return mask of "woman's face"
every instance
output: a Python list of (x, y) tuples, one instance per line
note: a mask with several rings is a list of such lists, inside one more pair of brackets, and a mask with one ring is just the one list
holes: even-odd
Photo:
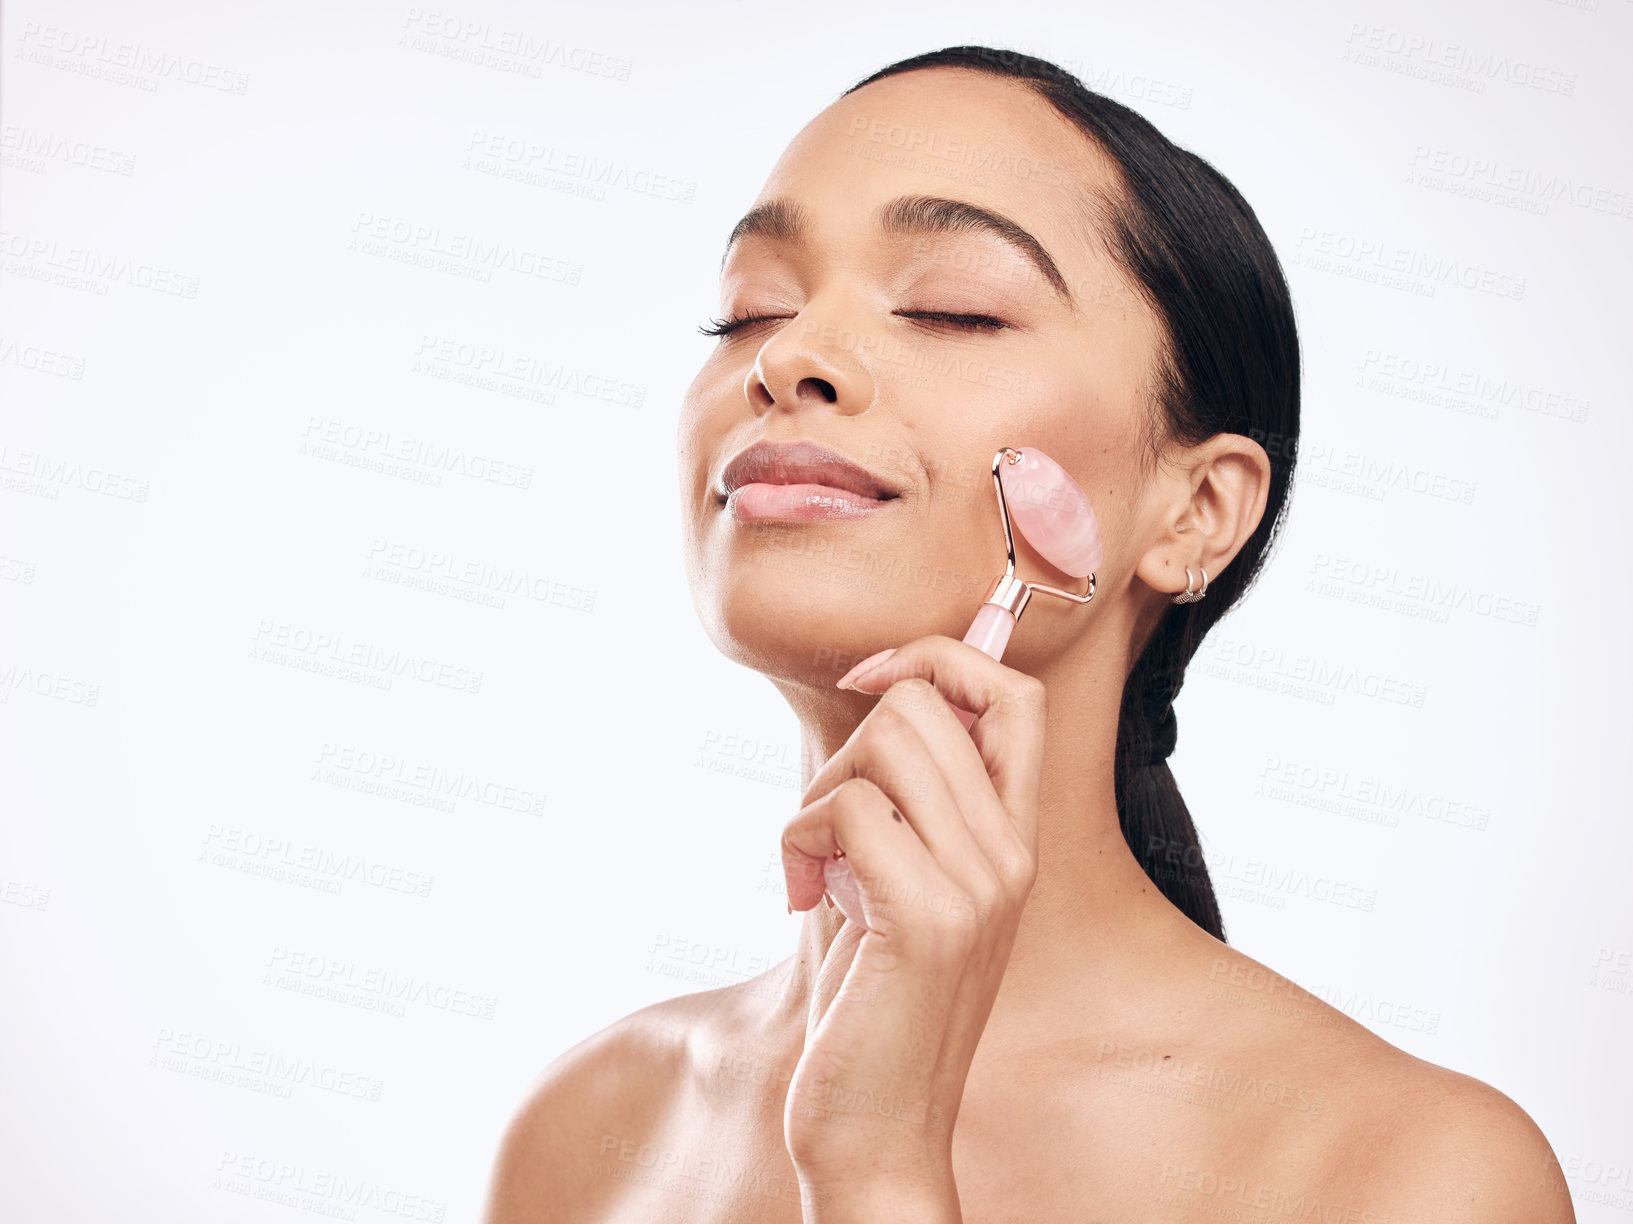
[[(1093, 190), (1109, 183), (1108, 162), (1088, 140), (1029, 89), (1001, 78), (960, 69), (931, 69), (884, 78), (836, 102), (797, 135), (773, 170), (745, 227), (726, 252), (719, 317), (772, 316), (706, 342), (715, 345), (684, 399), (677, 439), (688, 579), (705, 630), (727, 656), (779, 680), (827, 684), (863, 655), (934, 632), (960, 639), (1007, 559), (990, 466), (999, 447), (1033, 446), (1063, 464), (1092, 500), (1105, 542), (1092, 617), (1086, 608), (1047, 596), (1034, 597), (1005, 662), (1034, 674), (1104, 618), (1144, 545), (1137, 537), (1147, 376), (1158, 348), (1155, 319), (1102, 249), (1090, 208)], [(731, 459), (761, 441), (817, 443), (861, 465), (899, 496), (865, 510), (799, 520), (755, 515), (749, 498), (728, 506), (721, 481)], [(1020, 575), (1075, 591), (1084, 586), (1041, 560), (1016, 536)]]

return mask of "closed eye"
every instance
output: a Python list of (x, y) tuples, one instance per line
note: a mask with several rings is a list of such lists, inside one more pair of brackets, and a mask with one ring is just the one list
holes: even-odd
[(700, 333), (706, 336), (724, 336), (751, 324), (781, 318), (785, 319), (793, 316), (745, 315), (735, 316), (725, 319), (711, 319), (708, 324), (699, 327)]
[[(1005, 329), (1009, 325), (996, 317), (978, 314), (929, 310), (899, 310), (892, 312), (900, 317), (945, 323), (968, 330), (993, 331)], [(793, 316), (741, 315), (723, 319), (712, 319), (698, 330), (702, 335), (716, 337), (725, 336), (752, 324), (779, 319), (786, 319)]]
[(892, 312), (902, 317), (921, 319), (949, 323), (955, 326), (976, 330), (999, 330), (1008, 326), (1004, 321), (991, 316), (983, 315), (929, 310), (903, 311)]

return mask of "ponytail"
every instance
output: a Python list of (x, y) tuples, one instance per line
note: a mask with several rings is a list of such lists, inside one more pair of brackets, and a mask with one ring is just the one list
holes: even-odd
[(1176, 609), (1167, 612), (1125, 685), (1119, 721), (1114, 772), (1116, 803), (1123, 837), (1148, 877), (1179, 910), (1215, 938), (1225, 941), (1222, 919), (1194, 824), (1167, 760), (1177, 740), (1177, 719), (1172, 703), (1183, 681), (1183, 661), (1175, 668), (1174, 626), (1184, 615)]

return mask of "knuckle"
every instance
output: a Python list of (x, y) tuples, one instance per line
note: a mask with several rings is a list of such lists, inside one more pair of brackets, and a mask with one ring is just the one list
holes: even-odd
[(902, 700), (899, 696), (892, 699), (900, 685), (899, 684), (887, 692), (886, 697), (870, 714), (865, 722), (861, 737), (867, 740), (884, 739), (892, 742), (909, 732), (910, 722), (902, 708)]
[(1021, 673), (1022, 679), (1016, 686), (1015, 701), (1018, 712), (1029, 717), (1042, 718), (1047, 714), (1048, 704), (1047, 688), (1042, 681), (1035, 677)]
[(990, 870), (982, 871), (972, 891), (972, 898), (978, 906), (983, 904), (994, 907), (1002, 905), (1010, 893), (1004, 876), (1000, 871)]
[(827, 821), (833, 831), (834, 838), (842, 844), (852, 841), (856, 831), (863, 823), (861, 815), (871, 804), (871, 797), (877, 793), (877, 788), (865, 778), (851, 777), (835, 786), (822, 801), (828, 806)]
[(999, 874), (1004, 883), (1005, 893), (1023, 895), (1029, 893), (1036, 879), (1037, 867), (1036, 857), (1023, 847), (1016, 847), (1001, 860)]
[(906, 711), (934, 710), (933, 700), (939, 696), (937, 688), (924, 677), (905, 677), (891, 686), (880, 703), (880, 709), (887, 709), (899, 717), (905, 718)]
[(865, 776), (873, 772), (872, 765), (882, 759), (902, 759), (903, 752), (911, 743), (915, 733), (908, 719), (897, 709), (880, 706), (871, 715), (857, 735), (858, 754), (852, 766)]
[(1001, 908), (1007, 902), (1007, 893), (999, 874), (989, 870), (984, 870), (979, 877), (972, 880), (966, 885), (964, 891), (970, 902), (978, 909), (984, 907), (991, 909)]
[(833, 801), (836, 813), (847, 816), (874, 806), (884, 797), (881, 789), (871, 778), (861, 775), (853, 775), (837, 785), (830, 794)]
[(896, 797), (923, 799), (928, 791), (924, 767), (924, 744), (917, 727), (905, 716), (895, 711), (890, 711), (860, 735), (864, 743), (851, 765), (855, 776), (875, 784), (884, 811), (888, 812)]

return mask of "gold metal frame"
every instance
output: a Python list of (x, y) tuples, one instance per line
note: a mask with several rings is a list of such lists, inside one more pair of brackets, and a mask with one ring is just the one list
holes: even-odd
[(1091, 572), (1087, 578), (1088, 588), (1086, 594), (1077, 594), (1040, 583), (1030, 583), (1017, 577), (1015, 549), (1009, 513), (1000, 475), (1000, 464), (1006, 460), (1012, 465), (1022, 459), (1019, 450), (1005, 446), (996, 453), (992, 465), (992, 474), (1001, 514), (1007, 557), (1006, 573), (996, 580), (984, 603), (993, 603), (1003, 608), (1018, 620), (1034, 591), (1041, 591), (1067, 599), (1079, 604), (1087, 604), (1092, 600), (1095, 590), (1095, 575)]

